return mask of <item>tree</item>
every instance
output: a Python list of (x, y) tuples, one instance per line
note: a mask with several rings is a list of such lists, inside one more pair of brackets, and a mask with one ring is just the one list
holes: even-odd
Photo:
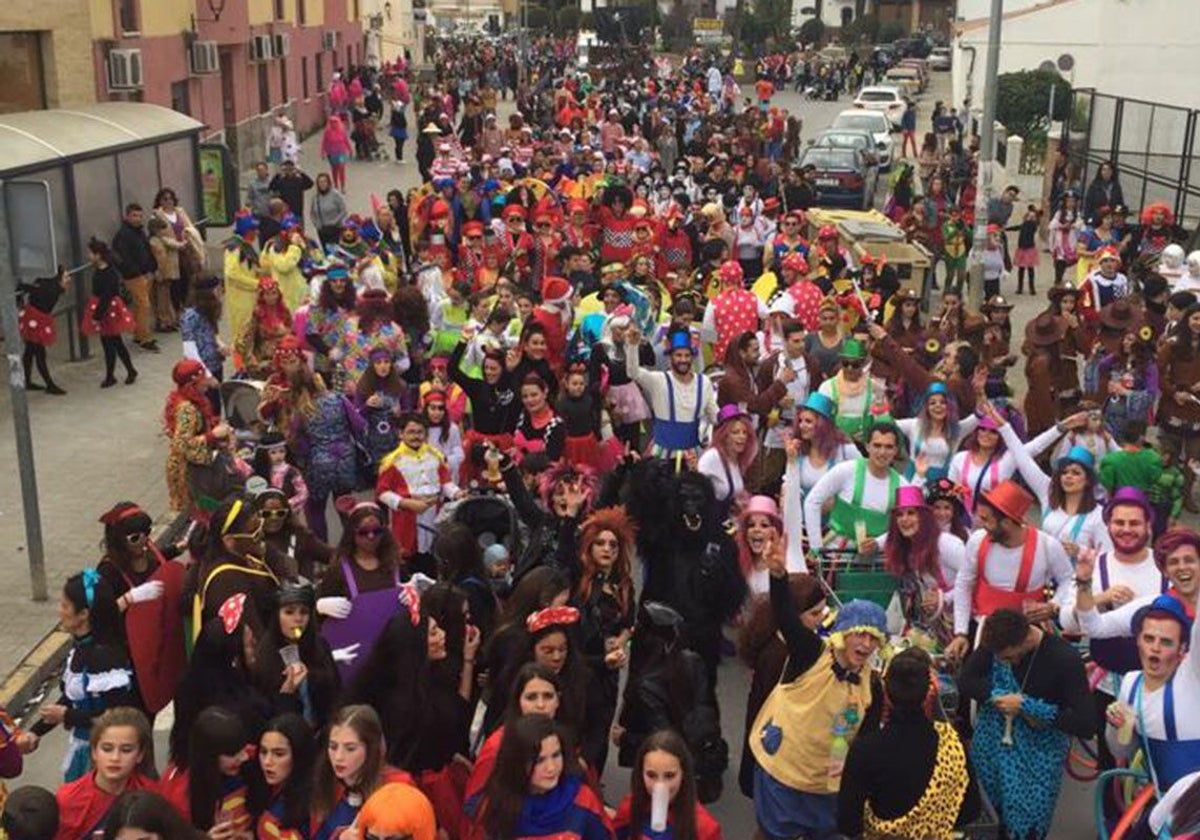
[(1054, 89), (1055, 120), (1065, 119), (1071, 108), (1071, 91), (1069, 83), (1055, 71), (1038, 69), (1003, 74), (999, 76), (996, 93), (996, 119), (1005, 125), (1010, 135), (1018, 135), (1029, 141), (1044, 138), (1049, 127), (1050, 90)]
[[(825, 35), (825, 26), (822, 20), (817, 17), (812, 17), (805, 21), (801, 26), (798, 33), (798, 40), (805, 45), (819, 45), (822, 41)], [(795, 2), (801, 2), (801, 0), (795, 0)]]
[(556, 11), (556, 29), (559, 34), (573, 33), (580, 29), (582, 13), (578, 7), (574, 5), (564, 5)]

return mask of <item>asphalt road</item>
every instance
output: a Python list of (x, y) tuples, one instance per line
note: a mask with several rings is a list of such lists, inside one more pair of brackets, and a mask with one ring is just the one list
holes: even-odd
[[(730, 770), (726, 773), (724, 797), (709, 807), (731, 840), (749, 839), (754, 833), (753, 803), (738, 792), (736, 780), (750, 672), (735, 659), (727, 659), (722, 665), (717, 686), (725, 735), (730, 744)], [(409, 162), (353, 162), (349, 164), (347, 199), (352, 212), (370, 212), (369, 195), (383, 196), (391, 187), (407, 188), (419, 180), (409, 144)], [(1058, 838), (1083, 838), (1091, 835), (1091, 788), (1066, 780), (1051, 836)], [(26, 758), (26, 770), (19, 780), (10, 783), (10, 788), (24, 784), (36, 784), (53, 790), (61, 781), (61, 762), (67, 742), (61, 728), (47, 736), (37, 752)], [(843, 96), (839, 102), (814, 102), (788, 90), (777, 95), (775, 103), (802, 117), (804, 141), (829, 125), (839, 112), (850, 107), (851, 96)], [(614, 805), (628, 789), (629, 770), (615, 767), (615, 750), (604, 778), (607, 800)], [(932, 88), (918, 101), (920, 125), (925, 125), (933, 103), (948, 86), (948, 74), (935, 74)], [(165, 765), (167, 739), (171, 718), (168, 710), (156, 720), (155, 741), (159, 767)], [(313, 138), (304, 144), (303, 162), (310, 173), (321, 171)], [(165, 386), (145, 389), (148, 399), (146, 411), (159, 411)], [(1032, 314), (1038, 304), (1033, 298), (1018, 299), (1017, 319), (1021, 322)], [(875, 203), (881, 207), (886, 197), (886, 176), (882, 176)], [(511, 110), (511, 103), (501, 103), (501, 119)], [(209, 238), (220, 242), (220, 234)], [(1023, 383), (1017, 383), (1017, 389), (1023, 391)]]

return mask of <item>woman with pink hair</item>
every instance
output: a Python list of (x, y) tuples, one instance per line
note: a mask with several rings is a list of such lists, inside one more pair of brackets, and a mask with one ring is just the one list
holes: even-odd
[(744, 493), (743, 475), (753, 461), (757, 452), (757, 440), (751, 416), (736, 404), (727, 404), (720, 409), (710, 445), (699, 457), (696, 467), (698, 472), (709, 477), (712, 483), (720, 515), (723, 519), (728, 516), (736, 498)]
[(796, 539), (789, 541), (787, 548), (788, 568), (805, 569), (803, 545), (803, 497), (833, 465), (859, 456), (858, 450), (834, 424), (836, 407), (830, 398), (814, 390), (798, 410), (791, 439), (786, 442), (787, 461), (782, 492), (783, 514), (786, 533), (797, 535)]
[(353, 151), (353, 145), (350, 137), (341, 118), (337, 116), (330, 116), (328, 120), (321, 139), (320, 148), (321, 155), (328, 160), (331, 171), (331, 177), (335, 188), (345, 195), (346, 187), (345, 166)]
[[(748, 582), (751, 597), (768, 595), (769, 584), (768, 553), (784, 540), (784, 522), (774, 499), (760, 494), (749, 498), (743, 506), (737, 518), (736, 540), (739, 564)], [(788, 564), (788, 572), (804, 572), (805, 568), (801, 557), (799, 565)]]
[(898, 579), (898, 591), (907, 626), (923, 628), (944, 645), (953, 637), (952, 618), (952, 600), (955, 580), (965, 558), (965, 545), (957, 537), (940, 529), (920, 487), (908, 485), (899, 487), (889, 517), (889, 531), (878, 540), (884, 559), (884, 569)]

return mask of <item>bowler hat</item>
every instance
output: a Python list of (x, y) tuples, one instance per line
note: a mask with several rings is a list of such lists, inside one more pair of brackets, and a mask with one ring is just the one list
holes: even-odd
[(1012, 480), (1006, 480), (983, 494), (983, 500), (1005, 516), (1019, 523), (1023, 522), (1034, 500), (1031, 495)]

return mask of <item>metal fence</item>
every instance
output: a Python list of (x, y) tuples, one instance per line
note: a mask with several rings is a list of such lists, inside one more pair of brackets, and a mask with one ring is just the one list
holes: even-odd
[(1200, 222), (1200, 111), (1165, 104), (1103, 94), (1089, 88), (1073, 90), (1071, 117), (1064, 125), (1065, 138), (1084, 136), (1087, 143), (1065, 143), (1079, 169), (1080, 183), (1085, 190), (1102, 161), (1111, 160), (1116, 166), (1126, 205), (1136, 212), (1151, 202), (1163, 201), (1172, 207), (1180, 224), (1193, 232)]

